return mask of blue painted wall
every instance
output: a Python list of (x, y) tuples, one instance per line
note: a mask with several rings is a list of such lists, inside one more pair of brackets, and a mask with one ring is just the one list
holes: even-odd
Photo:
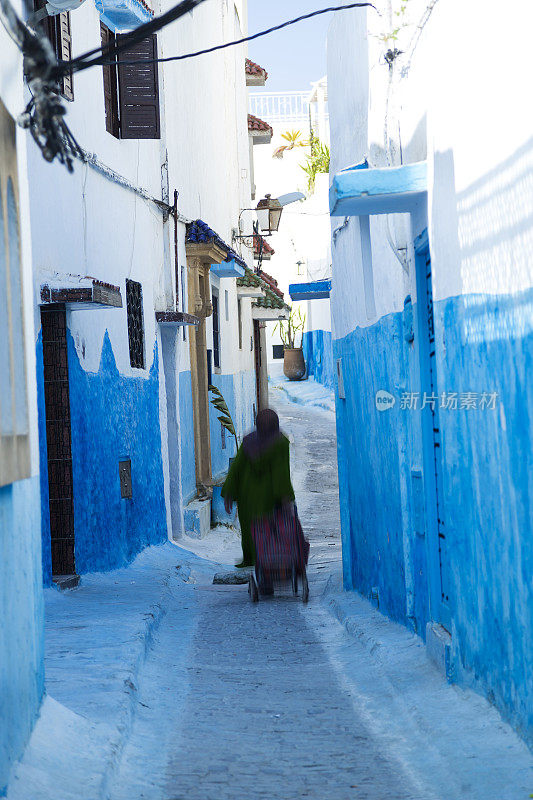
[(332, 335), (330, 331), (318, 330), (304, 332), (303, 339), (303, 348), (307, 371), (308, 376), (312, 376), (316, 381), (332, 389), (334, 388), (336, 379), (334, 367)]
[(49, 496), (47, 460), (47, 447), (43, 363), (42, 331), (39, 331), (36, 347), (37, 397), (38, 419), (39, 447), (40, 475), (39, 474), (40, 489), (42, 560), (43, 585), (51, 587), (52, 581), (51, 547), (50, 532)]
[(44, 671), (43, 602), (41, 560), (40, 502), (39, 479), (35, 477), (0, 488), (0, 606), (3, 610), (0, 632), (0, 796), (5, 795), (10, 767), (22, 754), (37, 716), (44, 689)]
[[(531, 472), (533, 336), (533, 292), (500, 297), (472, 295), (439, 301), (434, 306), (440, 392), (498, 392), (497, 410), (440, 410), (443, 442), (443, 507), (452, 584), (452, 668), (454, 680), (472, 685), (489, 697), (529, 742), (533, 744), (533, 593), (530, 586), (533, 567)], [(423, 634), (429, 616), (427, 566), (422, 499), (413, 470), (421, 470), (421, 411), (400, 408), (401, 392), (419, 391), (416, 343), (405, 342), (403, 313), (387, 315), (371, 327), (355, 330), (334, 344), (334, 355), (342, 360), (346, 400), (337, 399), (338, 450), (345, 585), (369, 597), (378, 588), (380, 610)], [(374, 394), (381, 388), (397, 397), (391, 410), (378, 412)]]
[[(118, 371), (107, 330), (104, 337), (98, 374), (87, 372), (82, 368), (72, 337), (68, 336), (74, 505), (75, 547), (76, 566), (78, 573), (109, 570), (123, 566), (132, 560), (144, 547), (165, 541), (167, 537), (164, 497), (159, 414), (159, 370), (157, 344), (148, 377), (123, 377)], [(48, 501), (46, 485), (42, 495), (43, 543), (45, 583), (50, 581)], [(124, 459), (131, 459), (133, 498), (121, 499), (118, 462)], [(38, 380), (40, 401), (41, 464), (46, 464), (46, 445), (41, 375)]]
[[(229, 458), (235, 455), (235, 445), (234, 438), (226, 430), (225, 437), (225, 449), (222, 445), (221, 424), (218, 419), (219, 414), (210, 403), (210, 411), (209, 415), (210, 427), (212, 473), (214, 480), (220, 480), (227, 472), (229, 464)], [(214, 384), (221, 392), (226, 402), (235, 424), (237, 424), (235, 417), (236, 411), (234, 375), (213, 374), (212, 379)]]
[(182, 494), (183, 503), (187, 504), (196, 494), (195, 450), (194, 445), (194, 424), (192, 398), (191, 371), (180, 372), (179, 383), (179, 403), (180, 425)]
[[(253, 428), (253, 405), (256, 401), (255, 373), (249, 372), (224, 375), (220, 374), (212, 374), (213, 382), (222, 393), (230, 411), (239, 436), (240, 430), (244, 436)], [(218, 419), (219, 413), (210, 404), (210, 428), (213, 478), (220, 481), (227, 473), (230, 458), (236, 455), (235, 438), (226, 431), (225, 440), (225, 450), (222, 446), (221, 424)], [(237, 397), (241, 400), (237, 409)]]

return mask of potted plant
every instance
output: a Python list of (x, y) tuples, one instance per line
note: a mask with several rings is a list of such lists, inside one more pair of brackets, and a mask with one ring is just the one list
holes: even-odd
[[(305, 314), (302, 314), (301, 309), (291, 308), (288, 320), (277, 323), (274, 330), (279, 327), (279, 334), (284, 346), (284, 363), (283, 370), (286, 377), (290, 380), (301, 380), (305, 375), (306, 369), (302, 346), (303, 333), (305, 325)], [(298, 334), (300, 338), (300, 347), (296, 346)]]

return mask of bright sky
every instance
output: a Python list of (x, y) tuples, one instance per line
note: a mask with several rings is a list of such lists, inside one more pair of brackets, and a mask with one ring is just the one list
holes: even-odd
[[(249, 43), (249, 57), (267, 70), (269, 76), (264, 90), (255, 87), (253, 91), (309, 90), (311, 81), (318, 81), (326, 72), (326, 37), (328, 27), (333, 15), (325, 14), (271, 34)], [(250, 35), (259, 31), (301, 15), (334, 4), (321, 0), (248, 0), (248, 26)]]

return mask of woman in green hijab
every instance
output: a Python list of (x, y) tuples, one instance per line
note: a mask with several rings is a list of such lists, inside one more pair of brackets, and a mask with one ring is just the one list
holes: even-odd
[(251, 525), (253, 521), (273, 512), (275, 508), (291, 503), (295, 498), (290, 476), (289, 440), (280, 430), (278, 414), (271, 409), (262, 409), (256, 416), (256, 430), (245, 437), (230, 468), (227, 478), (222, 488), (226, 511), (231, 514), (233, 502), (237, 503), (241, 534), (243, 560), (236, 567), (255, 566), (255, 550), (251, 533)]

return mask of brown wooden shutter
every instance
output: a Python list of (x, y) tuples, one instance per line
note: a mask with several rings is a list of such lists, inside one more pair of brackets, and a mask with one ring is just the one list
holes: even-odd
[[(117, 67), (114, 62), (113, 64), (103, 64), (103, 82), (106, 130), (118, 139), (120, 134), (118, 102)], [(101, 38), (102, 46), (105, 46), (115, 41), (115, 34), (110, 31), (102, 22), (100, 26), (101, 32)], [(110, 61), (115, 59), (110, 57)]]
[[(122, 139), (160, 139), (159, 93), (158, 88), (158, 63), (141, 63), (133, 64), (121, 63), (134, 60), (150, 62), (157, 58), (157, 36), (153, 34), (139, 43), (122, 52), (118, 56), (118, 68), (120, 112), (120, 133)], [(117, 36), (117, 43), (121, 40), (122, 36)]]
[[(72, 57), (71, 37), (70, 12), (61, 12), (57, 17), (57, 54), (58, 58), (64, 61), (69, 61)], [(63, 77), (62, 84), (62, 93), (64, 97), (70, 100), (74, 100), (73, 83), (73, 76), (71, 71)]]

